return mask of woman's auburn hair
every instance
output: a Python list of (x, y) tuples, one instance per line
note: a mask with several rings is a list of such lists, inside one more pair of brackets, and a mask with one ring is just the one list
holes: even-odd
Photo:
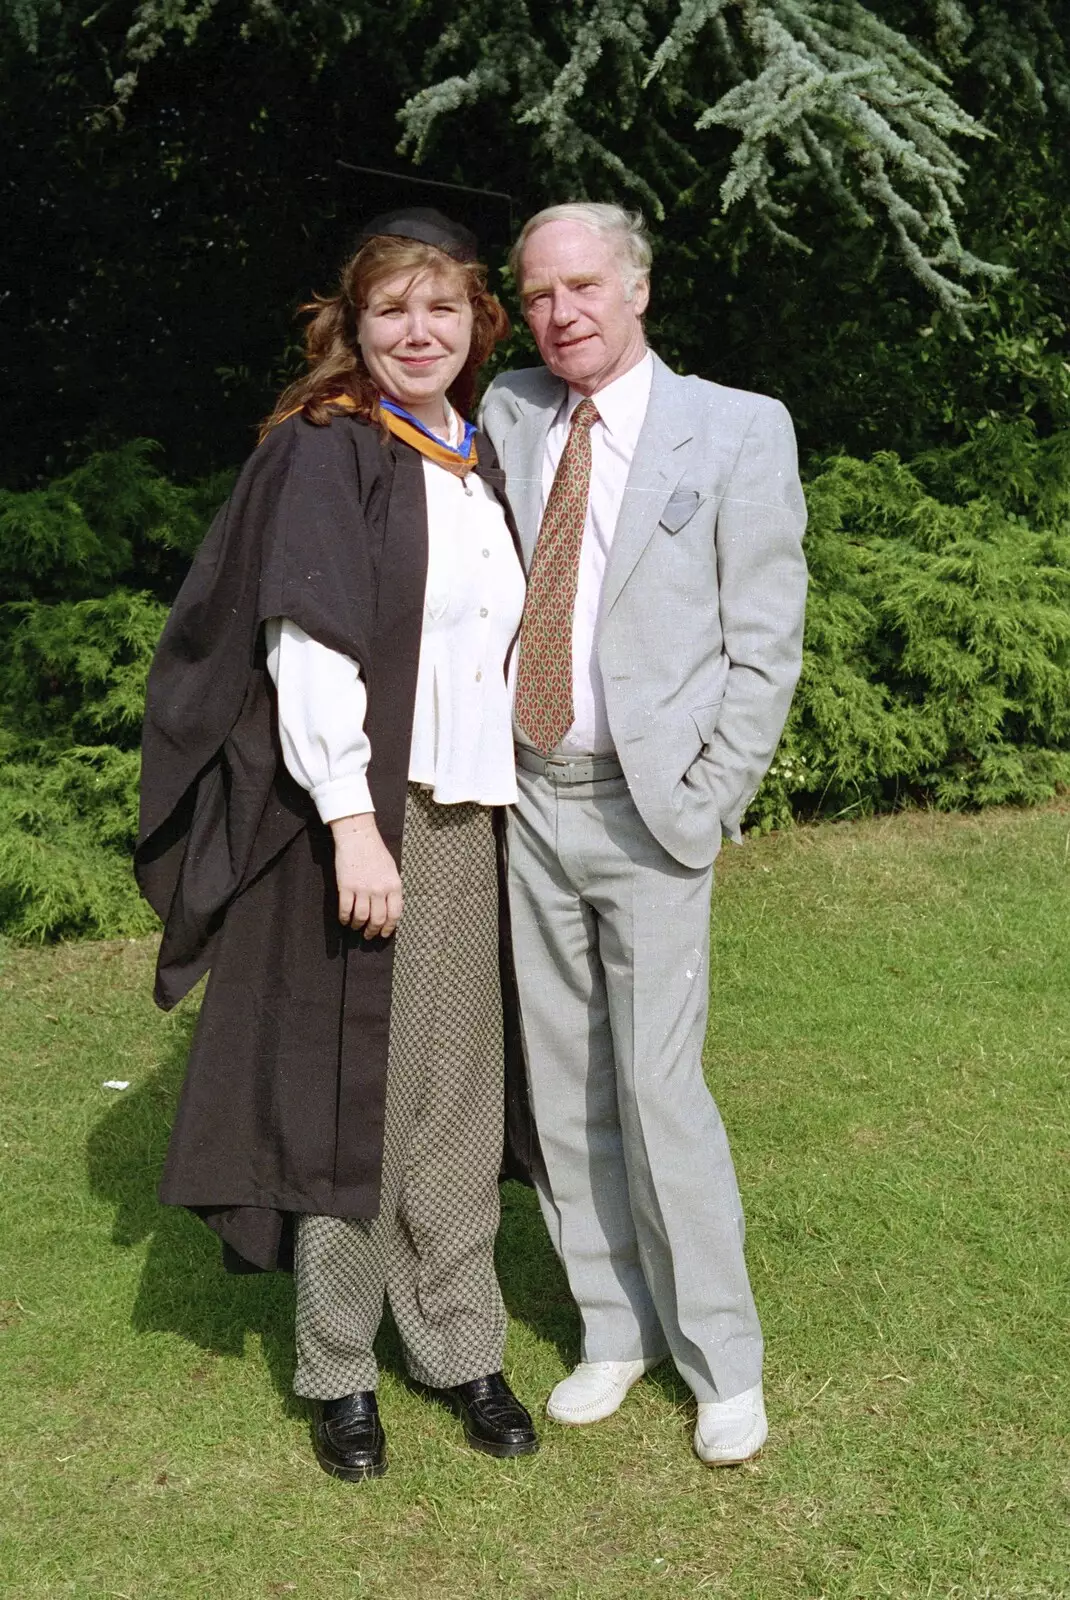
[(407, 272), (413, 279), (428, 269), (450, 275), (460, 282), (473, 311), (472, 340), (466, 362), (447, 392), (449, 400), (467, 418), (475, 399), (476, 375), (499, 341), (507, 337), (511, 326), (503, 306), (486, 288), (486, 267), (479, 263), (459, 262), (437, 248), (419, 241), (386, 235), (373, 237), (352, 256), (342, 270), (338, 292), (331, 297), (316, 296), (298, 311), (310, 318), (305, 330), (305, 356), (309, 371), (285, 389), (261, 427), (260, 439), (288, 416), (299, 411), (313, 425), (326, 426), (336, 413), (330, 402), (347, 397), (346, 412), (379, 421), (379, 391), (365, 367), (358, 342), (358, 321), (374, 288), (387, 279)]

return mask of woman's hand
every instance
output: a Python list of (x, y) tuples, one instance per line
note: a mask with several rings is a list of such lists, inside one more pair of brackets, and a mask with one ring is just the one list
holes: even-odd
[(363, 938), (389, 937), (394, 933), (403, 911), (402, 882), (393, 858), (380, 837), (373, 812), (336, 819), (330, 825), (334, 841), (336, 878), (339, 896), (339, 920), (345, 926), (363, 929)]

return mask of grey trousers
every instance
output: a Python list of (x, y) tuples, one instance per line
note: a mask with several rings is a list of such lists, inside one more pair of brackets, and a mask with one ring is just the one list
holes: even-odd
[(744, 1262), (742, 1208), (724, 1127), (703, 1078), (702, 1054), (708, 1005), (711, 869), (686, 869), (660, 847), (638, 815), (624, 779), (565, 786), (522, 770), (518, 775), (520, 797), (509, 829), (509, 900), (530, 1091), (546, 1169), (537, 1184), (543, 1214), (581, 1314), (583, 1361), (630, 1360), (669, 1354), (700, 1402), (728, 1399), (761, 1381), (762, 1339)]
[(427, 791), (411, 784), (407, 795), (402, 870), (406, 901), (395, 954), (380, 1212), (374, 1221), (305, 1216), (297, 1221), (297, 1394), (326, 1400), (377, 1387), (378, 1371), (372, 1347), (387, 1293), (411, 1376), (440, 1388), (501, 1370), (506, 1320), (492, 1256), (499, 1219), (498, 1177), (503, 1144), (503, 1043), (498, 951), (498, 898), (496, 852), (490, 811), (475, 804), (436, 806)]

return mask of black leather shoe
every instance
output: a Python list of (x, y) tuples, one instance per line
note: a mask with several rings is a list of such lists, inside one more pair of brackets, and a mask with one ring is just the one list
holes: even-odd
[(360, 1481), (383, 1476), (387, 1468), (385, 1434), (380, 1421), (375, 1392), (362, 1391), (337, 1399), (322, 1402), (314, 1427), (314, 1447), (319, 1464), (330, 1475), (349, 1481)]
[(448, 1399), (463, 1418), (466, 1440), (471, 1447), (498, 1458), (508, 1458), (535, 1452), (539, 1446), (530, 1415), (518, 1401), (501, 1373), (499, 1372), (438, 1391)]

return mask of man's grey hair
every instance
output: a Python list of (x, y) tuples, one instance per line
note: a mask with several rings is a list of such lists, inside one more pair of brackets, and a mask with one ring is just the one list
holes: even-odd
[(580, 224), (608, 242), (613, 250), (628, 300), (633, 298), (639, 283), (649, 278), (652, 259), (652, 249), (642, 213), (629, 211), (612, 203), (573, 202), (551, 206), (537, 213), (525, 223), (510, 253), (509, 262), (518, 292), (523, 293), (521, 274), (522, 256), (525, 245), (535, 231), (544, 225), (559, 221), (570, 221)]

